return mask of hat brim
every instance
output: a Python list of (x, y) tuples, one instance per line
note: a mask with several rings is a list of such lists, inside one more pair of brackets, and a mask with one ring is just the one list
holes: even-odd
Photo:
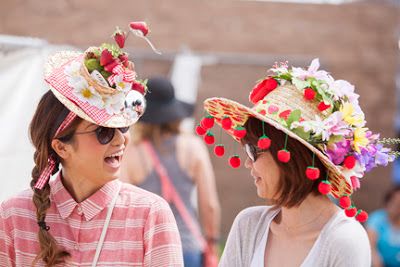
[(251, 108), (229, 99), (215, 97), (204, 100), (204, 106), (206, 111), (215, 118), (215, 122), (221, 127), (221, 120), (228, 115), (232, 119), (233, 124), (230, 130), (226, 130), (229, 135), (239, 142), (238, 138), (234, 136), (233, 131), (235, 126), (242, 126), (245, 124), (249, 117), (254, 117), (280, 130), (292, 138), (300, 142), (318, 156), (318, 157), (327, 169), (329, 173), (329, 180), (331, 183), (331, 194), (336, 198), (337, 198), (346, 194), (350, 195), (352, 192), (352, 187), (350, 183), (341, 172), (339, 168), (324, 154), (318, 149), (282, 125), (267, 114), (263, 115), (259, 113)]
[(177, 99), (173, 99), (172, 101), (168, 103), (158, 104), (154, 102), (148, 102), (147, 106), (146, 111), (140, 119), (141, 122), (149, 123), (154, 124), (161, 124), (175, 121), (183, 119), (192, 115), (194, 110), (194, 105), (181, 101)]
[[(66, 106), (71, 111), (81, 118), (94, 124), (106, 127), (115, 128), (127, 127), (137, 122), (138, 118), (133, 117), (125, 113), (111, 115), (106, 112), (105, 109), (91, 108), (91, 112), (85, 112), (82, 108), (80, 108), (88, 104), (82, 102), (78, 99), (65, 95), (65, 88), (68, 83), (65, 75), (54, 75), (54, 72), (59, 69), (62, 70), (69, 63), (75, 60), (81, 60), (83, 53), (75, 51), (60, 51), (49, 57), (44, 69), (45, 80), (49, 88), (60, 102)], [(60, 84), (63, 84), (63, 90), (60, 89)], [(74, 89), (70, 88), (71, 92)]]

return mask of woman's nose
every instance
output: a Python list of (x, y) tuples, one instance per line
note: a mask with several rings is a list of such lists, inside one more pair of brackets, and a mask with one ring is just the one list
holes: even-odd
[(119, 146), (123, 144), (127, 144), (129, 140), (129, 131), (125, 132), (127, 133), (123, 133), (119, 130), (117, 129), (116, 128), (114, 137), (111, 143), (114, 146)]

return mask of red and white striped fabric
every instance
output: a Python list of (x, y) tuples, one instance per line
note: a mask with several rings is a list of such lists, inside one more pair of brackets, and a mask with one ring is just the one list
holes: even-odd
[[(45, 78), (45, 81), (63, 95), (73, 102), (79, 107), (91, 118), (97, 123), (95, 124), (101, 124), (105, 122), (110, 119), (111, 115), (107, 113), (105, 109), (100, 109), (86, 102), (83, 102), (76, 97), (73, 93), (73, 88), (68, 85), (67, 76), (64, 72), (65, 65), (70, 64), (73, 60), (58, 68), (54, 70), (51, 75)], [(77, 61), (81, 60), (80, 56), (79, 58), (75, 59)]]
[[(121, 267), (130, 266), (183, 266), (181, 243), (175, 220), (167, 203), (161, 198), (151, 193), (131, 185), (123, 183), (111, 219), (101, 254), (97, 266), (117, 266)], [(115, 180), (108, 183), (86, 200), (80, 203), (75, 202), (63, 185), (59, 175), (55, 180), (50, 182), (51, 188), (51, 206), (47, 212), (46, 222), (59, 245), (72, 254), (65, 266), (91, 266), (97, 245), (107, 213), (107, 206), (117, 189), (119, 181)], [(27, 190), (16, 196), (2, 203), (0, 207), (0, 266), (30, 266), (39, 250), (39, 244), (37, 236), (38, 228), (36, 217), (36, 210), (32, 201), (32, 190)], [(37, 266), (45, 266), (41, 261)]]

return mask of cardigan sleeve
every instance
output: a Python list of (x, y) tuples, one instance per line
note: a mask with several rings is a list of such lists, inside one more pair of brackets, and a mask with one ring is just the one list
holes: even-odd
[(172, 212), (165, 200), (158, 198), (156, 202), (152, 206), (149, 213), (144, 229), (144, 267), (157, 266), (164, 266), (183, 267), (183, 261), (182, 250), (179, 232)]
[(218, 267), (237, 267), (250, 266), (250, 265), (254, 252), (256, 246), (260, 240), (266, 228), (266, 222), (271, 214), (268, 206), (258, 206), (254, 207), (251, 207), (241, 211), (237, 216), (234, 221), (227, 239), (227, 241)]
[(326, 259), (330, 262), (323, 266), (340, 267), (346, 267), (350, 266), (365, 267), (371, 267), (371, 250), (369, 241), (365, 230), (360, 223), (353, 221), (354, 222), (340, 225), (330, 233), (328, 251)]

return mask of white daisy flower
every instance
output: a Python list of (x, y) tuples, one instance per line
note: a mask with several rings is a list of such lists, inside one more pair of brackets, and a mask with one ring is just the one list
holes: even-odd
[(125, 93), (126, 93), (130, 90), (131, 90), (132, 83), (126, 82), (123, 80), (124, 76), (122, 75), (118, 75), (114, 77), (114, 81), (116, 86), (116, 89)]
[(78, 82), (75, 82), (73, 88), (74, 88), (73, 93), (80, 101), (85, 102), (86, 102), (101, 109), (104, 106), (102, 98), (98, 92), (83, 79)]

